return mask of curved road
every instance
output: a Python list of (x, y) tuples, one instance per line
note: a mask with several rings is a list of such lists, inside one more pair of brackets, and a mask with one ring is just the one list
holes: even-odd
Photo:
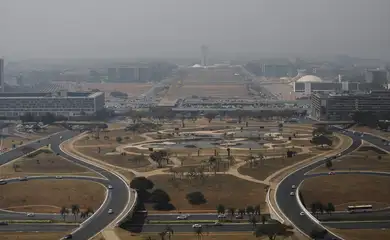
[[(292, 192), (292, 184), (297, 186), (308, 177), (318, 175), (328, 175), (326, 174), (312, 174), (306, 175), (306, 173), (324, 164), (326, 159), (323, 158), (312, 164), (294, 172), (281, 181), (276, 191), (276, 200), (278, 206), (283, 213), (296, 227), (306, 234), (310, 235), (311, 230), (319, 226), (306, 215), (301, 216), (300, 214), (302, 210), (295, 196), (290, 196), (290, 192)], [(364, 140), (385, 150), (390, 152), (390, 146), (385, 146), (382, 139), (373, 135), (365, 134), (363, 136), (359, 133), (354, 133), (350, 131), (344, 131), (343, 134), (352, 138), (353, 142), (351, 146), (340, 154), (345, 155), (350, 153), (359, 147)], [(346, 223), (340, 222), (338, 226), (336, 222), (326, 225), (333, 227), (340, 226), (340, 228), (358, 228), (360, 227), (365, 228), (380, 228), (389, 225), (387, 222), (376, 223), (372, 221), (367, 223)], [(384, 175), (389, 176), (390, 174), (385, 173), (365, 172), (344, 172), (341, 174), (353, 174), (353, 173), (377, 175)], [(339, 239), (339, 237), (329, 234), (325, 239)]]
[[(130, 200), (134, 201), (134, 195), (130, 196), (133, 192), (129, 192), (127, 184), (118, 176), (101, 168), (78, 159), (63, 152), (60, 148), (60, 144), (64, 141), (70, 139), (80, 133), (74, 132), (68, 130), (62, 132), (51, 135), (52, 136), (24, 145), (32, 148), (37, 149), (49, 144), (50, 144), (53, 151), (68, 159), (70, 161), (90, 169), (99, 173), (108, 180), (108, 182), (114, 187), (108, 194), (108, 199), (98, 210), (73, 233), (73, 239), (80, 240), (89, 239), (113, 222), (126, 207)], [(0, 155), (0, 165), (4, 164), (24, 155), (25, 154), (20, 147)], [(113, 210), (114, 214), (108, 214), (107, 212), (110, 207)]]

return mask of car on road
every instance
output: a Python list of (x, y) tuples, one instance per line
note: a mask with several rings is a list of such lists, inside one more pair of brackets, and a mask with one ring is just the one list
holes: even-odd
[(336, 173), (332, 171), (330, 171), (329, 173), (328, 171), (328, 175), (334, 175)]
[(304, 212), (300, 212), (300, 216), (304, 216), (306, 214)]
[(177, 215), (177, 220), (187, 220), (188, 218), (188, 216), (186, 215), (179, 215), (178, 217)]
[(27, 181), (29, 179), (26, 177), (21, 177), (20, 176), (19, 181)]
[(4, 226), (8, 225), (8, 222), (0, 221), (0, 225)]
[(27, 213), (27, 216), (30, 217), (34, 217), (36, 215), (33, 213)]
[(63, 240), (68, 239), (72, 239), (73, 238), (72, 234), (69, 234), (65, 236), (61, 239), (65, 239)]
[(196, 224), (192, 225), (192, 228), (202, 228), (202, 225), (200, 224)]
[(61, 141), (63, 138), (63, 136), (60, 136)]
[(296, 185), (292, 185), (292, 189), (296, 189)]
[(113, 189), (112, 185), (108, 185), (108, 189)]
[(214, 223), (214, 226), (222, 226), (223, 224), (221, 222), (217, 221)]
[(58, 179), (62, 179), (64, 177), (60, 176), (57, 176), (54, 178)]
[(216, 217), (219, 219), (223, 219), (226, 218), (226, 215), (224, 214), (220, 214)]
[(337, 157), (341, 157), (341, 153), (340, 153), (335, 156)]
[(7, 181), (6, 181), (2, 179), (0, 179), (0, 185), (4, 185), (7, 184)]
[(294, 192), (290, 192), (290, 196), (295, 196), (295, 193)]
[(243, 219), (243, 215), (237, 215), (236, 214), (235, 219)]
[(111, 210), (110, 208), (108, 211), (108, 214), (112, 214), (113, 212), (112, 208)]

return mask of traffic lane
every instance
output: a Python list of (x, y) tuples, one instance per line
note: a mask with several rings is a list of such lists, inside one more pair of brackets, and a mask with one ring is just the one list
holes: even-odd
[[(323, 164), (324, 164), (325, 160), (322, 160), (301, 169), (285, 178), (280, 184), (276, 193), (276, 199), (278, 203), (279, 207), (288, 219), (297, 227), (302, 231), (309, 235), (312, 229), (313, 229), (319, 226), (308, 217), (309, 216), (299, 214), (304, 210), (301, 209), (295, 196), (290, 196), (290, 192), (296, 192), (292, 189), (292, 185), (297, 185), (303, 181), (305, 177), (305, 173)], [(348, 154), (359, 147), (361, 143), (361, 140), (355, 137), (352, 144), (348, 149), (344, 150), (341, 154), (342, 155)], [(334, 236), (329, 236), (333, 238), (338, 239)]]
[[(27, 216), (27, 214), (17, 213), (1, 213), (0, 216), (0, 221), (9, 220), (48, 220), (63, 221), (64, 219), (60, 214), (56, 215), (57, 214), (35, 214), (35, 216), (31, 217), (32, 216)], [(66, 219), (70, 219), (69, 215)], [(73, 218), (72, 221), (74, 220)]]
[(321, 223), (323, 224), (327, 227), (341, 229), (386, 229), (390, 228), (390, 221), (367, 221), (363, 222), (355, 221), (348, 221), (344, 222), (325, 222)]
[[(98, 211), (91, 217), (91, 221), (85, 222), (81, 228), (73, 234), (73, 239), (88, 239), (93, 236), (98, 232), (116, 219), (119, 214), (126, 206), (128, 200), (129, 194), (126, 183), (125, 183), (118, 177), (112, 173), (100, 168), (85, 162), (66, 154), (61, 150), (59, 146), (62, 141), (59, 141), (58, 138), (54, 138), (53, 140), (55, 144), (52, 143), (52, 149), (59, 152), (61, 156), (64, 156), (69, 159), (69, 160), (98, 172), (108, 179), (113, 188), (110, 192), (110, 196), (116, 196), (114, 197), (110, 197)], [(110, 208), (113, 210), (114, 214), (108, 214), (108, 210)], [(66, 139), (70, 133), (65, 133)]]
[[(211, 224), (207, 226), (203, 224), (202, 223), (202, 227), (203, 233), (208, 232), (244, 232), (253, 231), (253, 225), (251, 224), (227, 224), (220, 226), (214, 226)], [(162, 224), (144, 224), (143, 227), (142, 232), (146, 233), (150, 233), (161, 232), (166, 230), (166, 225)], [(192, 224), (171, 224), (169, 225), (173, 230), (175, 232), (194, 232), (194, 228), (192, 228)]]
[[(150, 220), (171, 221), (177, 220), (177, 217), (183, 215), (185, 215), (185, 213), (182, 214), (165, 214), (151, 215), (147, 215), (147, 219)], [(217, 214), (213, 213), (214, 214), (195, 214), (197, 215), (189, 214), (187, 220), (218, 220)], [(226, 215), (226, 219), (231, 219), (230, 215)], [(234, 219), (235, 219), (234, 215), (233, 218)]]
[(77, 226), (73, 225), (69, 225), (49, 224), (10, 224), (8, 225), (0, 225), (0, 232), (67, 232), (77, 227)]
[[(71, 176), (67, 175), (69, 176), (63, 176), (59, 177), (53, 176), (28, 176), (26, 180), (21, 180), (21, 178), (16, 178), (4, 179), (2, 180), (8, 183), (23, 182), (25, 182), (31, 180), (45, 180), (49, 179), (54, 180), (85, 180), (97, 182), (102, 184), (106, 186), (107, 185), (109, 185), (109, 181), (108, 181), (105, 179), (95, 177), (81, 176)], [(0, 186), (1, 188), (1, 184)]]
[(331, 175), (328, 173), (314, 173), (305, 175), (306, 178), (308, 178), (322, 176), (327, 176), (331, 177), (333, 175), (343, 175), (350, 174), (357, 175), (355, 174), (363, 175), (367, 175), (384, 176), (389, 177), (390, 175), (390, 173), (382, 172), (374, 172), (356, 171), (334, 171), (332, 175)]

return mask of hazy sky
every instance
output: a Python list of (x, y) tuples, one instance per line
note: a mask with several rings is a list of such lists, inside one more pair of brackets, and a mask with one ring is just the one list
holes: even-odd
[(291, 54), (306, 56), (341, 54), (349, 54), (353, 56), (390, 58), (390, 0), (0, 0), (0, 55), (12, 58), (59, 57), (122, 57), (126, 58), (141, 57), (184, 57), (200, 55), (200, 44), (209, 45), (211, 53), (263, 53), (287, 56)]

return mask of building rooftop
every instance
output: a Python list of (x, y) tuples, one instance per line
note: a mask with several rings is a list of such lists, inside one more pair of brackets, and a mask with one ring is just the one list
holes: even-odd
[(65, 97), (69, 97), (73, 98), (82, 97), (88, 97), (93, 98), (101, 94), (105, 94), (102, 92), (8, 92), (10, 93), (4, 92), (6, 93), (0, 93), (0, 98), (48, 98), (53, 97), (51, 98), (60, 97), (58, 98)]

